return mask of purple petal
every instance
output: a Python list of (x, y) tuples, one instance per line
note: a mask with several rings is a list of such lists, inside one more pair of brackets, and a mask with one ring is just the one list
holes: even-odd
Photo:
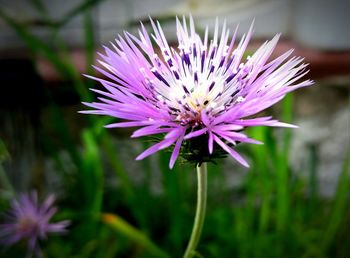
[(205, 126), (209, 127), (210, 123), (209, 117), (207, 115), (205, 110), (202, 110), (201, 115), (202, 122), (203, 122)]
[(184, 129), (181, 135), (176, 142), (174, 149), (171, 156), (169, 164), (169, 168), (172, 169), (179, 154), (179, 153), (183, 139), (184, 139), (185, 130)]
[(246, 167), (247, 167), (248, 169), (249, 165), (242, 156), (241, 156), (235, 151), (229, 147), (222, 141), (218, 137), (214, 135), (214, 140), (227, 152), (235, 159), (241, 164)]
[[(52, 206), (55, 201), (55, 196), (52, 194), (50, 195), (46, 198), (44, 202), (41, 206), (40, 211), (41, 214), (43, 214), (49, 211), (52, 207)], [(55, 210), (53, 213), (54, 213), (57, 211)]]
[(214, 138), (214, 134), (210, 131), (209, 133), (208, 146), (209, 153), (212, 154), (213, 152), (213, 146)]
[(176, 140), (176, 138), (172, 138), (170, 139), (162, 140), (162, 141), (154, 145), (147, 149), (138, 156), (137, 155), (136, 160), (141, 160), (150, 155), (151, 155), (156, 152), (163, 149), (168, 147), (173, 144)]
[(189, 134), (185, 135), (184, 139), (186, 140), (191, 138), (199, 136), (207, 132), (208, 130), (208, 128), (204, 128), (188, 133)]
[(184, 130), (181, 128), (174, 128), (176, 129), (172, 129), (165, 135), (164, 139), (167, 139), (178, 138), (180, 134), (182, 134)]
[(66, 232), (67, 229), (66, 229), (71, 223), (70, 221), (66, 220), (65, 221), (61, 221), (56, 223), (52, 223), (47, 226), (47, 230), (45, 231), (49, 232), (53, 232), (58, 233)]
[(134, 138), (149, 135), (164, 133), (168, 132), (172, 129), (170, 128), (159, 128), (159, 125), (153, 125), (145, 127), (144, 127), (133, 132), (133, 135), (132, 133), (131, 138)]
[(122, 122), (110, 124), (105, 126), (107, 128), (115, 128), (130, 127), (134, 127), (146, 125), (152, 124), (155, 122), (151, 121), (136, 121), (132, 122)]

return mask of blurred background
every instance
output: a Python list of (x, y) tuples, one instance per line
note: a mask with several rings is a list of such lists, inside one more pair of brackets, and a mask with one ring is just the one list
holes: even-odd
[[(96, 86), (94, 81), (85, 79), (82, 74), (96, 74), (91, 65), (95, 63), (96, 53), (125, 30), (136, 33), (141, 20), (148, 26), (148, 16), (159, 19), (170, 42), (175, 42), (175, 16), (193, 14), (199, 34), (208, 25), (213, 29), (216, 16), (222, 23), (225, 18), (232, 32), (239, 23), (239, 36), (245, 33), (255, 18), (254, 35), (247, 53), (251, 53), (263, 42), (281, 31), (282, 37), (274, 53), (275, 57), (291, 48), (310, 65), (310, 73), (306, 76), (316, 81), (315, 85), (289, 95), (280, 103), (265, 112), (282, 121), (299, 125), (299, 129), (274, 129), (261, 127), (248, 130), (247, 135), (265, 142), (262, 146), (240, 145), (238, 149), (252, 165), (250, 169), (241, 168), (230, 157), (217, 164), (210, 164), (209, 177), (208, 212), (201, 241), (198, 250), (202, 257), (253, 257), (257, 258), (282, 257), (350, 257), (350, 205), (349, 201), (350, 183), (350, 34), (349, 1), (343, 0), (187, 0), (70, 0), (0, 0), (0, 212), (8, 209), (10, 200), (19, 193), (36, 189), (42, 198), (51, 192), (57, 196), (59, 211), (53, 220), (70, 219), (72, 224), (67, 235), (50, 237), (41, 244), (44, 257), (92, 257), (96, 258), (131, 257), (181, 257), (190, 234), (195, 209), (196, 189), (194, 166), (180, 161), (171, 172), (168, 168), (169, 153), (165, 151), (142, 161), (134, 161), (135, 157), (150, 144), (149, 139), (129, 139), (132, 130), (106, 129), (102, 126), (114, 119), (82, 115), (77, 112), (86, 108), (80, 102), (93, 100), (93, 96), (88, 89)], [(9, 248), (0, 248), (0, 257), (25, 257), (25, 247), (20, 244)]]

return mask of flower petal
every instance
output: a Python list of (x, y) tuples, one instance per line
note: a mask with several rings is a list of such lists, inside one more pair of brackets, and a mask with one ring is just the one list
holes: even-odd
[(176, 142), (174, 149), (171, 156), (169, 164), (169, 168), (172, 169), (179, 154), (179, 153), (183, 139), (184, 139), (185, 130), (184, 129), (181, 135)]
[(215, 135), (214, 136), (214, 140), (227, 152), (235, 159), (241, 164), (246, 167), (249, 167), (249, 165), (242, 156), (232, 149), (225, 144), (220, 138)]
[(132, 122), (123, 122), (115, 123), (107, 125), (104, 126), (107, 128), (115, 128), (132, 127), (136, 127), (146, 125), (152, 124), (155, 122), (151, 121), (134, 121)]
[(189, 134), (185, 135), (184, 139), (186, 140), (194, 137), (197, 137), (207, 132), (208, 130), (208, 128), (204, 128), (188, 133)]
[(208, 146), (209, 153), (212, 154), (213, 152), (213, 146), (214, 138), (214, 134), (210, 131), (209, 133)]
[(150, 155), (151, 155), (156, 152), (163, 149), (168, 147), (173, 144), (176, 140), (176, 138), (173, 138), (169, 139), (163, 140), (147, 149), (138, 156), (137, 155), (136, 160), (141, 160)]

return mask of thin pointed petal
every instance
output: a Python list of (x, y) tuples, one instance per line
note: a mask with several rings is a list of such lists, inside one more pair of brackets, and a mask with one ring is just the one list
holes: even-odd
[(184, 134), (185, 132), (184, 130), (181, 136), (180, 136), (176, 142), (174, 149), (171, 156), (169, 164), (169, 168), (172, 169), (179, 154), (182, 142), (184, 138)]
[(148, 156), (149, 156), (158, 151), (168, 147), (174, 143), (177, 140), (173, 138), (171, 139), (163, 140), (160, 142), (154, 145), (147, 149), (138, 156), (137, 155), (136, 160), (141, 160)]
[(249, 165), (244, 158), (231, 148), (226, 145), (220, 138), (214, 135), (214, 140), (227, 152), (236, 160), (241, 164), (246, 167), (249, 168)]

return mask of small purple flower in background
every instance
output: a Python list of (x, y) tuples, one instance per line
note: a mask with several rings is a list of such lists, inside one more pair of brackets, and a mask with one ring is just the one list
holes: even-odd
[[(244, 35), (236, 47), (235, 42), (237, 28), (231, 38), (225, 22), (221, 31), (216, 21), (213, 39), (208, 41), (208, 27), (202, 40), (196, 32), (193, 20), (191, 16), (187, 27), (185, 16), (182, 24), (177, 18), (177, 33), (178, 45), (175, 49), (169, 45), (158, 22), (151, 21), (154, 33), (152, 37), (156, 44), (160, 54), (153, 48), (151, 38), (142, 24), (138, 38), (126, 32), (112, 43), (110, 48), (104, 46), (105, 54), (101, 54), (99, 62), (103, 68), (94, 67), (109, 80), (89, 76), (102, 84), (106, 90), (92, 90), (104, 96), (97, 102), (83, 104), (96, 109), (82, 112), (91, 114), (106, 115), (125, 120), (121, 122), (110, 124), (105, 127), (142, 127), (133, 133), (131, 137), (137, 137), (158, 134), (165, 134), (163, 139), (140, 154), (136, 159), (140, 160), (162, 149), (174, 145), (169, 165), (172, 169), (182, 147), (197, 138), (201, 140), (189, 145), (195, 146), (205, 141), (205, 152), (200, 148), (195, 151), (202, 153), (197, 157), (210, 156), (217, 150), (225, 151), (243, 165), (248, 166), (247, 162), (232, 148), (239, 142), (253, 143), (258, 144), (259, 142), (249, 138), (241, 132), (244, 128), (254, 126), (272, 126), (295, 127), (267, 117), (252, 118), (252, 116), (280, 101), (288, 93), (298, 88), (312, 85), (311, 80), (298, 81), (308, 72), (300, 57), (289, 57), (293, 51), (291, 50), (272, 60), (269, 59), (281, 35), (276, 35), (271, 41), (267, 41), (253, 54), (244, 60), (243, 56), (252, 34), (252, 25), (246, 36)], [(208, 161), (201, 158), (198, 163)]]
[(7, 217), (7, 224), (0, 224), (0, 234), (1, 242), (6, 245), (11, 245), (22, 240), (26, 241), (28, 246), (28, 256), (30, 256), (34, 253), (40, 254), (40, 250), (38, 244), (38, 240), (46, 239), (48, 233), (58, 233), (65, 232), (66, 228), (69, 224), (69, 221), (62, 221), (54, 223), (49, 222), (53, 215), (57, 212), (57, 208), (53, 206), (54, 201), (55, 199), (53, 194), (46, 198), (41, 205), (38, 201), (37, 192), (33, 192), (30, 194), (22, 194), (17, 200), (13, 200), (10, 211), (6, 213)]

